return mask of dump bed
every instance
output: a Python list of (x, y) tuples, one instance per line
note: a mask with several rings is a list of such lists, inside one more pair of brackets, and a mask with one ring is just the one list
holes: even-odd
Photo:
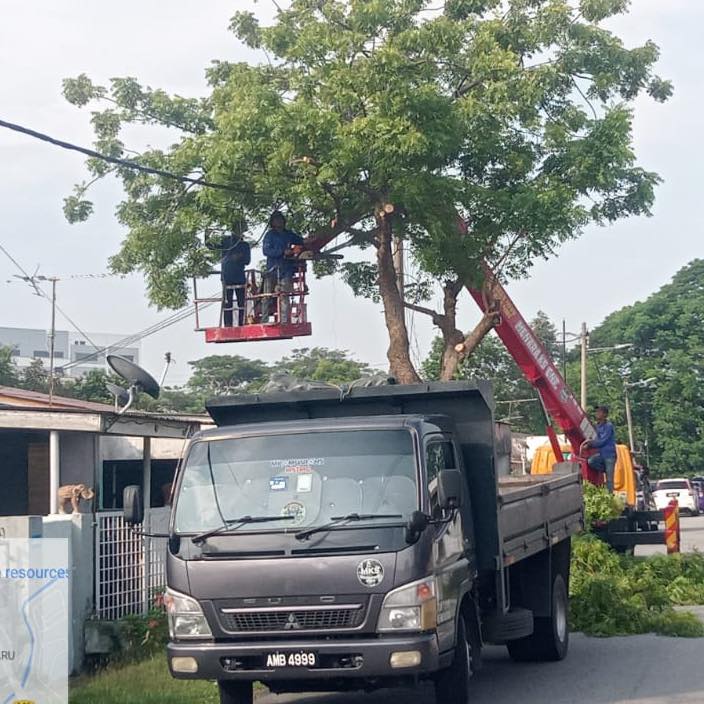
[(208, 411), (219, 426), (247, 423), (274, 422), (307, 419), (383, 416), (399, 414), (448, 417), (452, 420), (462, 455), (469, 491), (475, 531), (477, 561), (480, 570), (494, 570), (535, 553), (577, 531), (582, 522), (582, 499), (579, 475), (575, 472), (559, 473), (537, 477), (499, 478), (492, 388), (489, 382), (448, 382), (413, 385), (390, 385), (367, 388), (303, 390), (216, 399), (207, 403)]
[(581, 481), (578, 471), (570, 471), (568, 466), (567, 471), (546, 475), (499, 478), (498, 516), (503, 564), (508, 565), (538, 552), (549, 546), (579, 531), (583, 526)]

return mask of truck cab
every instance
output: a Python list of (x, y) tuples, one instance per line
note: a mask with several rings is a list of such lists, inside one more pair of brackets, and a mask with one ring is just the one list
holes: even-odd
[(567, 648), (566, 611), (570, 535), (581, 526), (581, 496), (578, 472), (518, 481), (498, 478), (490, 388), (460, 383), (356, 390), (345, 397), (327, 390), (220, 400), (208, 406), (219, 427), (199, 433), (189, 443), (177, 474), (169, 534), (166, 601), (170, 630), (168, 664), (174, 677), (217, 680), (222, 703), (251, 702), (253, 681), (261, 681), (275, 692), (374, 688), (433, 679), (441, 701), (464, 704), (471, 672), (479, 665), (483, 642), (511, 643), (516, 660), (542, 652), (548, 660), (563, 658)]

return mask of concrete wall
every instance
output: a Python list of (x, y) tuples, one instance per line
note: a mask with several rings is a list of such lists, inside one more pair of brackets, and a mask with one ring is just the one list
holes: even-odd
[(93, 610), (94, 578), (94, 549), (92, 516), (83, 514), (43, 516), (43, 538), (67, 538), (69, 542), (69, 563), (71, 568), (69, 613), (70, 617), (69, 648), (69, 667), (71, 673), (79, 673), (83, 665), (84, 655), (84, 623), (90, 616)]
[[(95, 470), (96, 455), (98, 450), (98, 436), (89, 433), (67, 432), (61, 432), (60, 437), (60, 485), (83, 483), (91, 487), (95, 486), (96, 475)], [(87, 510), (82, 505), (82, 511)]]
[(93, 611), (94, 571), (94, 550), (92, 516), (80, 514), (75, 515), (32, 516), (0, 518), (0, 539), (19, 538), (63, 538), (68, 540), (69, 566), (71, 571), (68, 608), (69, 624), (68, 642), (69, 646), (69, 668), (71, 673), (78, 673), (83, 665), (84, 651), (84, 623)]

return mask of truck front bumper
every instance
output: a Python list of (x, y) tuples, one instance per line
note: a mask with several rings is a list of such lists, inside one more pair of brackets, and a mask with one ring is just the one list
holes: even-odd
[[(439, 655), (436, 635), (432, 633), (362, 639), (270, 641), (248, 642), (169, 643), (167, 649), (169, 667), (173, 676), (180, 679), (242, 680), (271, 682), (280, 681), (311, 681), (331, 678), (340, 679), (372, 679), (417, 676), (436, 672), (439, 668)], [(317, 667), (266, 667), (269, 654), (281, 653), (314, 652), (317, 658)], [(194, 672), (175, 671), (173, 658), (192, 658), (198, 666)], [(407, 662), (418, 660), (417, 664), (398, 667), (399, 660)], [(399, 653), (417, 653), (418, 655), (394, 655)], [(392, 656), (396, 666), (392, 668)]]

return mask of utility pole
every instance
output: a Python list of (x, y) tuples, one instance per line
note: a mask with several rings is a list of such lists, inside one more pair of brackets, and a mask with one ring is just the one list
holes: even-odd
[(56, 286), (58, 279), (56, 276), (49, 279), (52, 285), (52, 296), (51, 301), (52, 305), (51, 312), (51, 326), (49, 336), (50, 357), (49, 366), (49, 406), (53, 405), (54, 385), (55, 381), (54, 377), (55, 357), (56, 318)]
[(587, 325), (583, 321), (581, 328), (580, 343), (581, 341), (581, 387), (580, 402), (583, 409), (586, 409), (587, 403), (587, 361), (588, 339)]
[(624, 383), (624, 392), (625, 410), (628, 430), (629, 442), (631, 453), (635, 453), (635, 447), (633, 427), (631, 408), (629, 393), (628, 394), (629, 383)]

